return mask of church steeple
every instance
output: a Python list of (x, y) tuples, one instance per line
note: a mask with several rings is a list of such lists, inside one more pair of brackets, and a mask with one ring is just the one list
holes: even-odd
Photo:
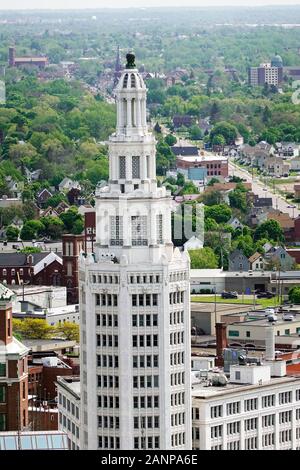
[(122, 68), (120, 57), (120, 48), (118, 44), (116, 60), (115, 64), (114, 81), (114, 88), (117, 84), (121, 74)]

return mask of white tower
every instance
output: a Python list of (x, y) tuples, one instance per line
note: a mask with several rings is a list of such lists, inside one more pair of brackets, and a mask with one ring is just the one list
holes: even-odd
[(117, 115), (117, 127), (109, 142), (109, 168), (110, 178), (107, 186), (96, 191), (96, 236), (95, 253), (86, 257), (82, 256), (80, 264), (81, 346), (81, 394), (82, 408), (81, 449), (191, 449), (190, 346), (189, 257), (174, 249), (171, 239), (171, 197), (164, 187), (158, 188), (156, 181), (155, 138), (148, 130), (146, 119), (146, 87), (134, 64), (135, 58), (133, 54), (127, 54), (127, 63), (116, 89)]

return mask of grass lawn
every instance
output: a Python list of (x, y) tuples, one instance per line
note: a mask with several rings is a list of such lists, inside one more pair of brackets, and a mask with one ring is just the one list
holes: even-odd
[[(253, 297), (245, 296), (244, 301), (240, 295), (238, 299), (223, 299), (217, 295), (216, 298), (217, 303), (232, 304), (236, 304), (249, 305), (253, 306)], [(255, 299), (255, 304), (256, 306), (260, 305), (264, 308), (278, 306), (281, 304), (275, 296), (274, 298), (270, 299)], [(191, 296), (191, 302), (208, 303), (214, 303), (215, 299), (213, 295), (211, 296), (200, 295), (198, 296)]]

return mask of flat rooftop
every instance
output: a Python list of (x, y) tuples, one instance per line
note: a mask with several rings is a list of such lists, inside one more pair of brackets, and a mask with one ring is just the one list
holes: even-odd
[(288, 310), (285, 310), (284, 313), (276, 313), (277, 321), (269, 321), (264, 310), (259, 310), (254, 312), (255, 311), (248, 312), (248, 318), (244, 319), (246, 321), (234, 322), (230, 325), (236, 325), (248, 327), (251, 323), (251, 326), (265, 327), (274, 325), (275, 326), (280, 326), (284, 325), (288, 326), (288, 325), (300, 322), (300, 313), (293, 312), (294, 320), (284, 320), (285, 315), (292, 313)]
[(262, 385), (254, 384), (255, 385), (247, 384), (239, 384), (227, 382), (229, 383), (225, 386), (205, 386), (205, 382), (197, 384), (197, 383), (192, 385), (192, 398), (204, 399), (215, 398), (219, 396), (221, 397), (236, 391), (240, 394), (247, 391), (255, 390), (259, 387), (261, 389), (267, 387), (283, 384), (293, 383), (298, 382), (300, 383), (300, 377), (294, 376), (286, 376), (284, 377), (272, 378), (268, 381), (263, 383)]
[(80, 377), (78, 376), (62, 376), (64, 377), (59, 377), (57, 378), (57, 382), (68, 391), (72, 393), (73, 393), (74, 396), (80, 397)]

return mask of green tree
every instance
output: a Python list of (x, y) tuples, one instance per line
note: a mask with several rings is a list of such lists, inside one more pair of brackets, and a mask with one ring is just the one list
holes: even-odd
[(40, 220), (43, 224), (45, 227), (43, 234), (45, 237), (49, 237), (53, 240), (60, 240), (64, 229), (64, 224), (60, 218), (52, 216), (48, 216), (46, 217), (42, 217)]
[(190, 127), (189, 131), (189, 135), (191, 140), (201, 140), (203, 136), (202, 131), (199, 126), (195, 125), (194, 125)]
[(22, 338), (31, 339), (46, 339), (51, 338), (54, 332), (54, 328), (47, 324), (46, 320), (38, 319), (27, 318), (23, 320), (13, 320), (13, 325), (14, 331), (22, 336)]
[(232, 142), (234, 142), (237, 137), (238, 133), (236, 126), (227, 122), (223, 121), (221, 121), (215, 125), (211, 131), (210, 136), (211, 141), (214, 142), (214, 137), (217, 136), (222, 136), (225, 140), (226, 143), (229, 144)]
[(210, 206), (205, 206), (205, 218), (209, 218), (213, 219), (218, 223), (225, 223), (229, 221), (232, 215), (232, 210), (225, 204), (220, 204), (216, 205)]
[(283, 230), (277, 220), (270, 219), (260, 224), (256, 229), (254, 233), (254, 240), (257, 241), (263, 238), (267, 239), (276, 243), (283, 242), (284, 242), (284, 235)]
[(63, 322), (63, 323), (57, 326), (55, 330), (60, 335), (66, 340), (79, 342), (79, 325), (69, 322)]
[(189, 254), (191, 261), (191, 268), (194, 269), (214, 269), (218, 267), (218, 261), (217, 257), (214, 252), (210, 247), (206, 247), (201, 249), (195, 250), (191, 250), (190, 249)]
[(19, 234), (20, 233), (18, 228), (10, 225), (10, 226), (7, 227), (6, 232), (6, 237), (9, 242), (13, 242), (18, 240)]
[(296, 286), (289, 290), (289, 299), (291, 303), (296, 304), (300, 304), (300, 287), (296, 287)]
[(73, 206), (65, 212), (61, 214), (59, 216), (64, 225), (65, 229), (68, 233), (71, 233), (78, 234), (82, 232), (84, 227), (84, 224), (82, 215), (78, 213), (78, 208), (74, 206)]
[(170, 146), (174, 146), (177, 142), (177, 140), (175, 136), (171, 134), (169, 134), (164, 138), (166, 139), (164, 139), (166, 143)]
[(248, 208), (247, 193), (245, 189), (237, 187), (232, 191), (230, 192), (228, 198), (229, 196), (230, 207), (233, 208), (240, 210), (242, 213), (246, 213)]
[(34, 240), (36, 236), (36, 232), (34, 228), (29, 225), (25, 224), (24, 224), (21, 230), (20, 235), (21, 240), (28, 241)]

